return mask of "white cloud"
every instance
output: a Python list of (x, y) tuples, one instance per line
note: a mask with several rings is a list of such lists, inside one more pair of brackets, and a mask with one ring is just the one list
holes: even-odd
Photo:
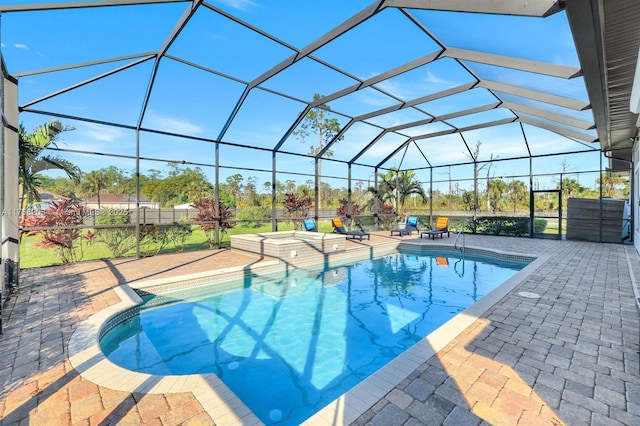
[(427, 70), (425, 74), (422, 79), (425, 83), (434, 84), (440, 86), (455, 86), (461, 83), (455, 81), (441, 78), (435, 75), (431, 70)]
[(259, 6), (257, 3), (251, 0), (218, 0), (218, 3), (220, 3), (236, 9), (243, 10), (247, 10), (251, 8)]
[(18, 49), (30, 50), (28, 49), (30, 48), (26, 45), (21, 43), (15, 43), (13, 46)]
[(202, 133), (204, 129), (197, 125), (189, 122), (187, 120), (180, 118), (160, 115), (152, 112), (150, 112), (146, 115), (145, 122), (145, 126), (154, 129), (169, 131), (173, 133), (195, 135)]
[(79, 131), (78, 134), (87, 139), (99, 141), (104, 142), (113, 142), (121, 138), (123, 135), (122, 131), (117, 128), (110, 127), (97, 125), (95, 124), (89, 123), (84, 125)]

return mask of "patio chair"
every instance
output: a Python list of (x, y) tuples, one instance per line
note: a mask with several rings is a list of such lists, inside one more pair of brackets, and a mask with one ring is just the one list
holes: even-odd
[(332, 218), (331, 222), (334, 229), (334, 233), (336, 233), (344, 235), (348, 238), (354, 239), (358, 238), (361, 242), (364, 237), (367, 237), (367, 240), (370, 240), (370, 234), (366, 232), (360, 231), (349, 231), (345, 229), (340, 218)]
[(305, 219), (303, 222), (303, 226), (305, 231), (312, 232), (318, 232), (318, 230), (315, 221), (312, 219)]
[(433, 239), (439, 234), (442, 239), (444, 233), (447, 233), (447, 236), (450, 237), (450, 232), (448, 229), (448, 221), (449, 221), (448, 217), (438, 217), (437, 219), (435, 228), (430, 230), (422, 231), (420, 234), (420, 238), (422, 238), (424, 234)]
[(412, 231), (420, 232), (418, 228), (418, 216), (409, 216), (406, 221), (404, 228), (397, 228), (391, 230), (391, 237), (396, 233), (400, 236), (407, 235), (412, 235)]

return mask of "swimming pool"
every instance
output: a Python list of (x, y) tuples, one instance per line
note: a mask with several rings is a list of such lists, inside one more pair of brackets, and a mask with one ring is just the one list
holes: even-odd
[(200, 289), (148, 297), (140, 312), (109, 330), (100, 341), (103, 351), (111, 361), (128, 369), (160, 375), (194, 374), (212, 372), (219, 376), (264, 423), (271, 424), (297, 424), (361, 381), (521, 269), (526, 263), (458, 255), (450, 252), (424, 254), (413, 251), (401, 251), (393, 255), (325, 270), (302, 271), (276, 276), (254, 277), (204, 291)]

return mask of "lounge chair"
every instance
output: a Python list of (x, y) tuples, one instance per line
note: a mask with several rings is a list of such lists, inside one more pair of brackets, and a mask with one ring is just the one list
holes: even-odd
[(303, 226), (305, 230), (305, 231), (312, 232), (318, 232), (318, 230), (315, 221), (312, 219), (305, 219), (303, 222)]
[(400, 236), (407, 235), (412, 235), (413, 231), (419, 232), (418, 225), (418, 216), (409, 216), (405, 224), (404, 228), (397, 228), (391, 230), (391, 237), (396, 233)]
[(420, 238), (422, 238), (424, 234), (433, 239), (439, 234), (442, 239), (444, 233), (447, 233), (447, 236), (450, 237), (450, 232), (448, 229), (448, 217), (438, 217), (437, 219), (435, 228), (430, 230), (422, 231), (420, 234)]
[(349, 231), (345, 229), (340, 218), (332, 218), (331, 222), (334, 229), (334, 233), (336, 233), (344, 235), (348, 238), (354, 239), (357, 238), (361, 241), (365, 236), (370, 241), (370, 234), (366, 232), (358, 231)]

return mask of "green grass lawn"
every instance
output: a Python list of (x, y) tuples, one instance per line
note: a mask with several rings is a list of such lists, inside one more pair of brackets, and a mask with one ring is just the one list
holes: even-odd
[[(62, 263), (54, 249), (40, 247), (41, 235), (22, 236), (20, 247), (20, 268), (28, 268), (57, 265)], [(106, 245), (97, 241), (88, 243), (86, 239), (82, 239), (78, 253), (79, 261), (86, 261), (112, 258), (111, 254)], [(185, 242), (183, 251), (207, 250), (209, 246), (204, 233), (199, 226), (192, 226), (192, 233)], [(271, 224), (267, 223), (258, 227), (238, 226), (228, 230), (227, 234), (222, 238), (221, 247), (228, 247), (230, 243), (229, 235), (263, 232), (271, 232)], [(319, 232), (332, 232), (330, 221), (319, 221)], [(173, 253), (179, 250), (170, 242), (162, 249), (161, 253)], [(282, 222), (277, 225), (281, 231), (292, 230), (294, 225), (290, 222)], [(124, 257), (135, 257), (135, 249), (126, 253)], [(149, 250), (154, 247), (144, 247)]]
[[(20, 247), (20, 268), (28, 268), (46, 266), (57, 265), (62, 263), (54, 248), (45, 248), (40, 246), (42, 239), (40, 235), (22, 237)], [(80, 261), (86, 261), (112, 258), (111, 253), (105, 244), (95, 241), (88, 243), (87, 240), (82, 240), (77, 250), (78, 256)], [(208, 243), (201, 229), (194, 227), (192, 234), (187, 240), (184, 245), (184, 251), (188, 251), (203, 250), (208, 248)], [(162, 251), (162, 253), (176, 252), (177, 250), (170, 242)], [(124, 257), (131, 257), (135, 256), (135, 249), (126, 253)]]

